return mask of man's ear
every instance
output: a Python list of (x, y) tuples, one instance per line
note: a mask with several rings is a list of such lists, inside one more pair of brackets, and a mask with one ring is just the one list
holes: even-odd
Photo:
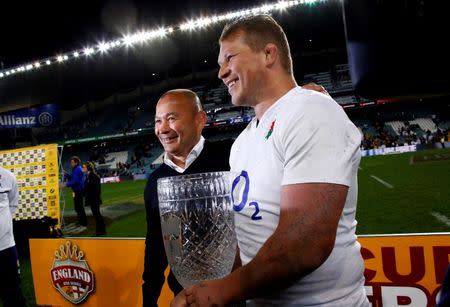
[(268, 43), (264, 48), (265, 58), (266, 62), (266, 66), (272, 66), (278, 59), (279, 58), (278, 53), (278, 49), (276, 45), (272, 43)]
[(200, 127), (201, 125), (201, 130), (205, 127), (207, 119), (207, 117), (206, 112), (202, 111), (196, 114), (196, 122), (197, 122)]

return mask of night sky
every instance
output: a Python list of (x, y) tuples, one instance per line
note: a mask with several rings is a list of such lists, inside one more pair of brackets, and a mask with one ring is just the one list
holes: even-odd
[[(169, 0), (159, 2), (138, 0), (132, 1), (117, 0), (101, 1), (80, 0), (75, 2), (62, 1), (16, 1), (6, 4), (4, 0), (0, 5), (0, 64), (2, 69), (10, 69), (50, 57), (97, 45), (101, 42), (121, 38), (125, 35), (162, 26), (176, 26), (195, 18), (250, 8), (278, 1), (192, 0), (179, 1)], [(55, 102), (67, 108), (75, 108), (90, 100), (109, 96), (117, 92), (134, 89), (141, 85), (155, 84), (162, 81), (203, 71), (217, 69), (218, 39), (224, 23), (191, 32), (175, 32), (164, 39), (115, 49), (88, 57), (82, 57), (35, 70), (19, 73), (0, 79), (0, 111), (15, 108)], [(339, 63), (346, 63), (344, 26), (340, 1), (330, 0), (325, 3), (291, 8), (282, 12), (274, 12), (273, 16), (283, 27), (288, 37), (294, 59), (294, 68), (306, 72), (326, 70), (332, 61)], [(322, 50), (338, 49), (339, 59), (314, 58), (314, 54), (322, 57)], [(325, 67), (310, 67), (318, 64)]]
[(225, 1), (211, 0), (183, 0), (148, 1), (138, 0), (133, 1), (115, 0), (106, 1), (90, 0), (68, 1), (2, 1), (0, 8), (0, 35), (1, 39), (0, 60), (5, 68), (42, 58), (84, 47), (84, 44), (93, 43), (106, 39), (119, 37), (128, 32), (133, 32), (161, 25), (173, 25), (192, 17), (200, 16), (201, 14), (222, 13), (232, 10), (251, 7), (263, 3), (263, 1), (241, 1), (229, 0)]

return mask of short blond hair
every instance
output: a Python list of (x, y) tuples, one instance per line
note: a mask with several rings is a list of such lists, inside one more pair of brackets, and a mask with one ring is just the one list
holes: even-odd
[(246, 17), (235, 20), (225, 26), (220, 37), (219, 42), (229, 39), (241, 33), (244, 33), (244, 40), (253, 51), (260, 51), (269, 43), (275, 44), (278, 48), (280, 57), (280, 61), (282, 66), (288, 74), (292, 74), (293, 70), (292, 65), (292, 59), (289, 44), (286, 36), (281, 26), (269, 15), (258, 15), (254, 16)]

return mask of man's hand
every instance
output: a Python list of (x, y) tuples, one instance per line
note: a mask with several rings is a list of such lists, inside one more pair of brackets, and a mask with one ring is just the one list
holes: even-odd
[(190, 306), (187, 304), (186, 297), (186, 290), (183, 290), (177, 295), (171, 303), (170, 307), (185, 307)]
[(210, 281), (202, 282), (186, 289), (179, 293), (175, 299), (171, 302), (171, 307), (183, 307), (187, 306), (204, 307), (217, 307), (226, 306), (229, 302), (225, 298), (225, 294), (226, 290), (222, 284), (222, 280), (214, 280)]
[(329, 94), (324, 87), (315, 83), (311, 82), (301, 86), (302, 88), (315, 91), (320, 92), (329, 96), (330, 96)]

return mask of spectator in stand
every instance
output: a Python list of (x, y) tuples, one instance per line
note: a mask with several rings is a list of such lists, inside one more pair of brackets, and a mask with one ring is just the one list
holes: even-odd
[(439, 139), (441, 145), (444, 150), (445, 148), (445, 136), (442, 134)]

